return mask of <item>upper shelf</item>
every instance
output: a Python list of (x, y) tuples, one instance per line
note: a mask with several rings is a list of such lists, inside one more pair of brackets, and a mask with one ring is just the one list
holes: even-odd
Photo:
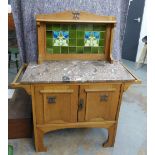
[(116, 17), (112, 16), (102, 16), (89, 13), (85, 12), (81, 12), (80, 11), (79, 18), (78, 20), (73, 19), (74, 15), (72, 12), (68, 11), (64, 12), (63, 12), (51, 14), (44, 14), (36, 15), (36, 21), (39, 22), (63, 22), (68, 23), (66, 22), (72, 23), (70, 22), (75, 23), (116, 23)]

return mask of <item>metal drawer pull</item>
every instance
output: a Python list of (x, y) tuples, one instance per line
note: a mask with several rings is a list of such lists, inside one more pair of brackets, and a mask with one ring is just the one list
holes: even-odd
[(100, 102), (107, 101), (108, 99), (108, 95), (101, 95), (100, 98)]
[(47, 97), (48, 99), (48, 103), (51, 104), (57, 103), (56, 102), (56, 96), (51, 96)]
[(78, 110), (82, 110), (84, 105), (84, 100), (82, 99), (80, 99), (78, 106)]

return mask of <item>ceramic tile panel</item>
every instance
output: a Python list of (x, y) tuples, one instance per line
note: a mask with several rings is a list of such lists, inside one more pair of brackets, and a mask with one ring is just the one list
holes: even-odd
[(104, 52), (104, 48), (105, 32), (106, 27), (105, 25), (93, 24), (52, 24), (46, 26), (46, 50), (48, 53), (59, 54), (65, 54), (69, 53), (76, 54), (84, 54), (82, 53), (93, 54), (102, 53)]

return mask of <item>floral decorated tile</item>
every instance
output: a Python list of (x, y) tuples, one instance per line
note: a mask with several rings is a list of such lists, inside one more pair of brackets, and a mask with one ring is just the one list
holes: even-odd
[(53, 46), (68, 46), (69, 44), (69, 32), (67, 31), (53, 31)]
[(92, 31), (85, 31), (85, 36), (84, 40), (85, 40), (84, 46), (88, 47), (92, 46), (90, 47), (98, 47), (99, 46), (100, 32)]

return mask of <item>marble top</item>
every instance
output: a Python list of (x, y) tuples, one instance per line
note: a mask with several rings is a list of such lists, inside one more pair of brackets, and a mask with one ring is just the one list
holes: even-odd
[(112, 65), (108, 62), (102, 61), (91, 61), (71, 60), (67, 61), (62, 60), (64, 61), (54, 61), (44, 62), (41, 64), (30, 63), (26, 69), (26, 70), (21, 80), (21, 83), (48, 83), (69, 82), (90, 82), (119, 81), (132, 81), (136, 79), (122, 66), (122, 64), (118, 61), (114, 61)]

